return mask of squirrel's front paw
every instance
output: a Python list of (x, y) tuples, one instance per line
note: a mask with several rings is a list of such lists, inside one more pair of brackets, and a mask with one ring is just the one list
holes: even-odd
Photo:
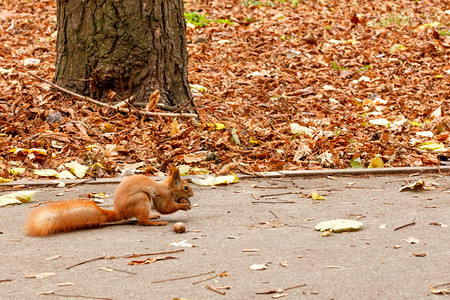
[(191, 207), (190, 203), (181, 203), (183, 204), (179, 204), (179, 206), (180, 210), (184, 210), (186, 211), (191, 209)]

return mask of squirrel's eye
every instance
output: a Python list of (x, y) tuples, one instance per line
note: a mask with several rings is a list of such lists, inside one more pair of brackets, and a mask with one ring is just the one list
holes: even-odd
[(189, 187), (188, 186), (184, 186), (184, 190), (187, 191), (189, 190)]

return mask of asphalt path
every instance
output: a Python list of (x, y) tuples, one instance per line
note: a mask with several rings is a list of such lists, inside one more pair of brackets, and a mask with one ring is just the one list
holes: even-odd
[[(90, 193), (105, 193), (110, 195), (100, 207), (112, 209), (114, 191), (118, 183), (80, 184), (73, 187), (34, 187), (38, 192), (31, 203), (0, 208), (0, 299), (172, 299), (176, 298), (197, 299), (271, 299), (278, 296), (287, 299), (441, 299), (446, 296), (433, 294), (430, 287), (450, 283), (450, 179), (446, 174), (348, 175), (332, 173), (323, 177), (249, 178), (228, 186), (202, 187), (192, 184), (194, 191), (191, 211), (162, 216), (170, 225), (150, 227), (139, 226), (133, 221), (99, 228), (59, 234), (43, 238), (25, 237), (23, 228), (28, 212), (39, 202), (85, 197)], [(313, 229), (318, 223), (336, 219), (361, 220), (363, 229), (352, 232), (323, 234)], [(400, 187), (424, 179), (426, 190), (399, 192)], [(183, 222), (188, 230), (184, 234), (177, 234), (171, 229), (174, 222)], [(312, 193), (318, 193), (324, 200), (311, 199)]]

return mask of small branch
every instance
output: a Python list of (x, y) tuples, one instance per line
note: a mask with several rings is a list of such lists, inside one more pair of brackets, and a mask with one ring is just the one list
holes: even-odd
[(152, 283), (158, 283), (170, 281), (173, 281), (187, 279), (201, 276), (210, 274), (215, 272), (216, 271), (211, 271), (209, 272), (203, 273), (195, 275), (188, 276), (175, 278), (166, 279), (155, 281), (150, 282)]
[(68, 267), (66, 267), (66, 269), (70, 269), (77, 266), (87, 263), (103, 259), (104, 259), (108, 258), (105, 256), (100, 256), (102, 257), (93, 258), (76, 264), (72, 265)]
[(282, 200), (278, 201), (252, 201), (252, 204), (293, 204), (297, 203), (296, 201)]
[[(118, 258), (134, 258), (144, 256), (153, 256), (158, 255), (169, 254), (181, 252), (185, 251), (184, 249), (180, 249), (180, 250), (169, 251), (156, 253), (152, 253), (138, 254), (130, 254), (117, 257)], [(115, 258), (114, 256), (113, 258)]]
[(173, 111), (173, 113), (178, 113), (176, 112), (180, 111), (191, 103), (193, 102), (193, 97), (191, 97), (190, 100), (180, 107)]
[(344, 188), (355, 189), (374, 189), (376, 190), (383, 189), (385, 188), (373, 187), (368, 187), (352, 186), (347, 186)]
[(218, 276), (220, 275), (216, 275), (215, 273), (215, 275), (208, 277), (198, 281), (191, 283), (194, 285), (195, 285), (202, 282), (213, 279)]
[(412, 223), (405, 224), (401, 226), (395, 228), (392, 230), (396, 231), (400, 229), (404, 228), (408, 226), (415, 225), (415, 222), (410, 222)]
[(286, 192), (271, 194), (260, 195), (260, 197), (270, 197), (283, 195), (294, 194), (298, 194), (302, 193), (298, 191), (294, 191), (292, 192)]
[(270, 210), (269, 212), (273, 215), (274, 215), (275, 218), (279, 218), (274, 212)]
[(445, 286), (450, 285), (450, 283), (446, 283), (444, 284), (440, 284), (432, 287), (436, 288)]
[(103, 256), (86, 260), (76, 264), (66, 267), (66, 269), (70, 269), (77, 266), (87, 263), (103, 259), (107, 259), (124, 258), (132, 258), (144, 256), (151, 256), (158, 255), (175, 253), (184, 251), (184, 249), (179, 249), (181, 250), (170, 251), (155, 253), (135, 254), (129, 254), (118, 256)]
[(110, 267), (106, 268), (100, 268), (100, 270), (108, 271), (112, 270), (111, 271), (121, 272), (133, 275), (137, 275), (137, 273), (124, 270), (117, 269), (113, 268), (109, 268)]
[(90, 181), (95, 180), (97, 179), (95, 178), (89, 178), (91, 179), (87, 179), (77, 183), (72, 184), (67, 187), (71, 188), (74, 187), (78, 185), (83, 184)]
[(268, 189), (285, 189), (289, 187), (285, 186), (262, 186), (254, 185), (251, 187), (255, 188)]
[[(83, 96), (68, 90), (57, 85), (38, 76), (31, 73), (26, 73), (31, 76), (44, 82), (55, 88), (76, 98), (84, 100), (92, 103), (102, 107), (106, 107), (125, 113), (132, 113), (132, 110), (125, 108), (115, 108), (110, 105), (93, 99), (85, 96)], [(146, 111), (136, 110), (135, 113), (140, 115), (147, 116), (173, 117), (188, 118), (195, 118), (199, 116), (197, 114), (185, 113), (166, 113), (150, 112)]]
[(218, 289), (210, 285), (206, 285), (205, 288), (212, 291), (217, 293), (221, 295), (225, 295), (227, 293), (225, 292), (219, 291)]
[(306, 284), (303, 284), (295, 286), (282, 289), (285, 291), (288, 290), (302, 287), (306, 286)]
[[(51, 293), (45, 293), (46, 296), (47, 295), (53, 295), (62, 297), (79, 298), (93, 299), (100, 300), (112, 300), (112, 298), (98, 297), (89, 296), (81, 295), (69, 295), (65, 294)], [(41, 295), (45, 295), (44, 294), (40, 293)]]

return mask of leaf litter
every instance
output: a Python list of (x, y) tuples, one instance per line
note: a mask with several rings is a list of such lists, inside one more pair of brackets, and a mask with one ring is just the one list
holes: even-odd
[[(189, 56), (189, 76), (199, 120), (163, 118), (152, 119), (93, 105), (52, 91), (50, 85), (25, 74), (29, 71), (51, 82), (54, 75), (56, 32), (56, 2), (52, 0), (20, 2), (4, 0), (0, 17), (1, 36), (0, 103), (0, 176), (5, 179), (39, 179), (33, 170), (48, 169), (56, 170), (73, 161), (85, 167), (74, 172), (77, 177), (113, 177), (131, 163), (146, 162), (138, 171), (151, 175), (163, 171), (169, 161), (215, 172), (235, 161), (245, 172), (333, 168), (350, 168), (355, 161), (358, 167), (378, 166), (391, 167), (418, 166), (435, 166), (449, 159), (449, 129), (450, 65), (450, 28), (445, 1), (414, 1), (402, 0), (387, 4), (379, 1), (359, 1), (350, 8), (346, 1), (248, 1), (232, 0), (218, 3), (185, 1), (186, 18), (197, 12), (200, 22), (189, 22), (186, 33)], [(213, 153), (197, 161), (184, 159), (199, 151)], [(7, 172), (15, 168), (25, 168), (24, 173)], [(9, 152), (19, 148), (37, 150)]]

